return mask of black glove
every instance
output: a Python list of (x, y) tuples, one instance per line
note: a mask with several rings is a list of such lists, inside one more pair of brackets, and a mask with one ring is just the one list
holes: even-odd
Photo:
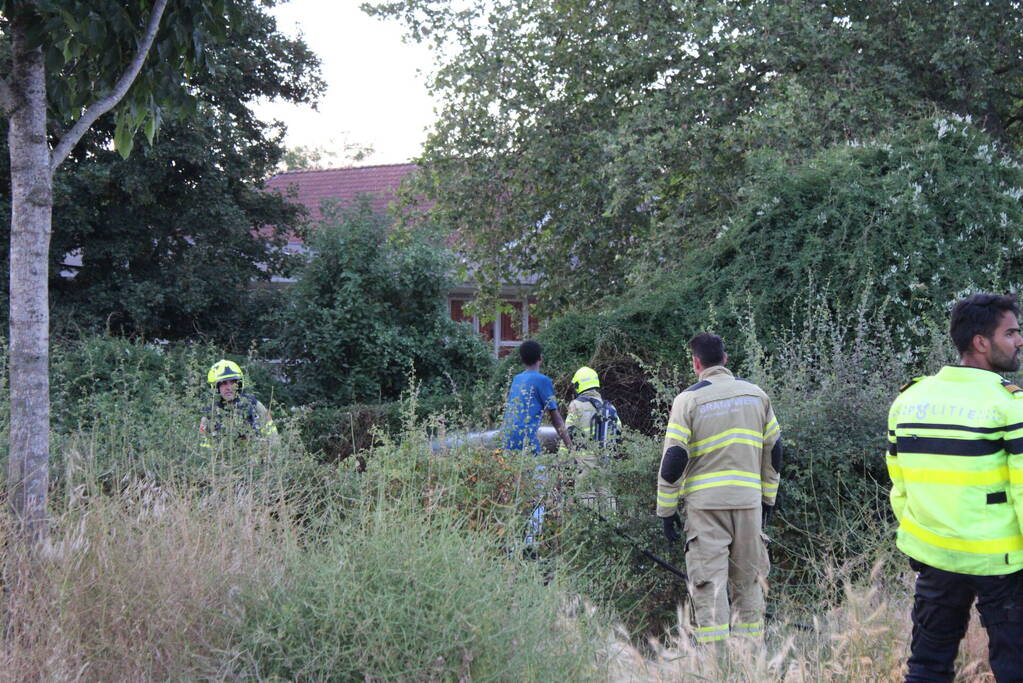
[(669, 543), (676, 543), (681, 537), (678, 531), (682, 526), (681, 519), (677, 511), (672, 516), (668, 517), (662, 518), (663, 528), (663, 532)]
[(762, 502), (762, 528), (766, 528), (773, 514), (774, 510), (774, 505), (770, 505)]

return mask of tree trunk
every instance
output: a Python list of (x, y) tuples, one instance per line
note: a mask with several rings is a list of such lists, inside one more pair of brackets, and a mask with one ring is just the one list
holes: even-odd
[(8, 481), (9, 501), (22, 538), (35, 543), (47, 537), (47, 513), (49, 437), (49, 398), (48, 349), (49, 339), (48, 270), (52, 215), (52, 174), (50, 170), (50, 153), (46, 135), (46, 103), (45, 66), (41, 49), (28, 47), (23, 24), (15, 19), (11, 28), (13, 61), (10, 83), (14, 101), (9, 120), (9, 140), (12, 186), (12, 205), (10, 253), (10, 408), (11, 418)]

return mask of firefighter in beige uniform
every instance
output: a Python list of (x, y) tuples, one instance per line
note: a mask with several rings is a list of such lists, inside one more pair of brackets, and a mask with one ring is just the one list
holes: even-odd
[[(575, 480), (575, 498), (580, 504), (592, 508), (606, 507), (614, 510), (616, 506), (611, 491), (605, 485), (594, 485), (598, 469), (607, 462), (622, 433), (621, 421), (615, 407), (601, 397), (599, 378), (595, 370), (583, 365), (573, 376), (572, 384), (577, 396), (569, 405), (566, 420), (566, 428), (574, 446), (571, 452), (577, 469)], [(569, 451), (563, 445), (559, 450), (559, 454), (564, 455)]]
[(764, 627), (764, 597), (761, 583), (769, 571), (769, 560), (762, 530), (773, 510), (779, 483), (782, 454), (780, 430), (768, 397), (757, 385), (734, 377), (725, 366), (727, 359), (720, 336), (702, 332), (689, 341), (693, 367), (700, 380), (676, 396), (670, 414), (658, 478), (657, 513), (662, 519), (665, 534), (672, 543), (678, 540), (680, 497), (685, 503), (685, 559), (696, 620), (696, 640), (704, 643), (726, 639), (731, 634), (762, 636)]

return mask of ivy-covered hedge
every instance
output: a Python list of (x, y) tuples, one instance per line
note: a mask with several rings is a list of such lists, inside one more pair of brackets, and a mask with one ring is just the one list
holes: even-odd
[(775, 351), (780, 330), (804, 323), (808, 299), (824, 294), (838, 310), (852, 310), (867, 300), (866, 316), (886, 323), (899, 351), (912, 350), (926, 333), (919, 320), (942, 317), (953, 300), (971, 290), (1020, 290), (1023, 255), (1023, 166), (968, 119), (946, 116), (908, 123), (903, 130), (875, 140), (833, 146), (794, 168), (773, 155), (759, 158), (742, 193), (739, 209), (715, 225), (691, 232), (708, 234), (706, 240), (678, 241), (677, 252), (665, 257), (663, 267), (638, 279), (626, 296), (604, 302), (598, 311), (559, 316), (540, 336), (551, 364), (570, 366), (601, 355), (602, 348), (626, 349), (652, 363), (686, 363), (688, 338), (701, 329), (713, 329), (733, 341), (751, 314), (756, 317), (765, 346)]

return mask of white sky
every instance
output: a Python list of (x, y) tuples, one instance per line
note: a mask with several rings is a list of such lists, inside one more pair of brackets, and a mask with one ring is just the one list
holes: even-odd
[(426, 91), (426, 75), (432, 67), (431, 55), (425, 46), (401, 42), (402, 28), (398, 22), (370, 17), (359, 9), (362, 0), (292, 0), (271, 10), (282, 33), (292, 37), (301, 34), (310, 48), (321, 58), (321, 73), (328, 87), (315, 112), (309, 107), (278, 103), (262, 103), (255, 109), (264, 120), (275, 118), (287, 123), (286, 145), (326, 148), (341, 153), (346, 144), (371, 145), (375, 152), (360, 162), (336, 159), (330, 165), (369, 165), (407, 162), (420, 153), (427, 129), (434, 119), (433, 103)]

